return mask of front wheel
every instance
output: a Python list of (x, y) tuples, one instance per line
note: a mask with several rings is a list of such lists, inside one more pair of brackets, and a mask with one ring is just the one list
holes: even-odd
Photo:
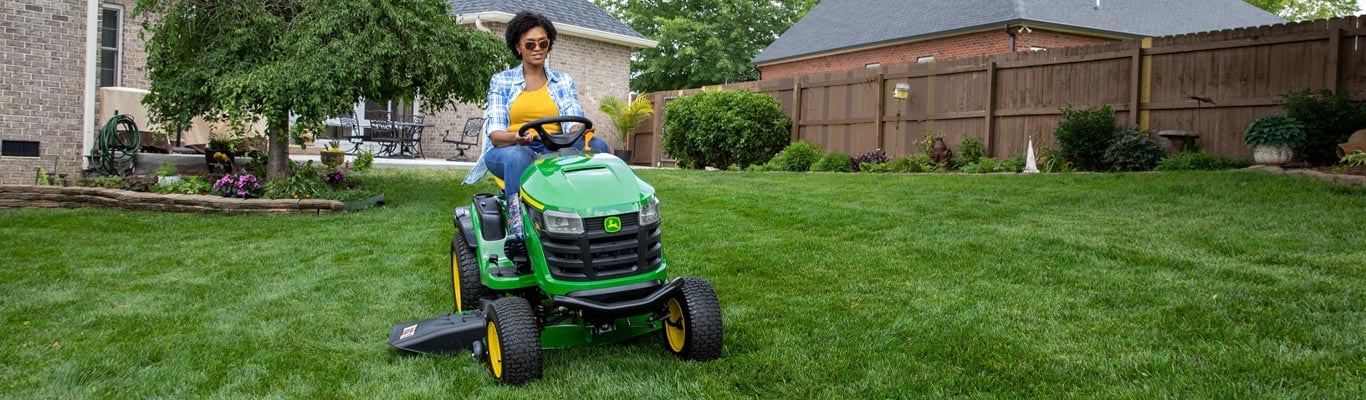
[(723, 330), (722, 317), (718, 299), (712, 286), (706, 279), (694, 277), (684, 277), (682, 293), (665, 301), (668, 315), (664, 322), (663, 337), (665, 347), (677, 356), (685, 360), (705, 361), (720, 358), (723, 339)]
[(489, 365), (496, 380), (504, 384), (515, 385), (539, 379), (542, 375), (542, 364), (540, 342), (540, 334), (535, 315), (526, 299), (515, 297), (505, 297), (492, 302), (486, 311), (487, 347)]

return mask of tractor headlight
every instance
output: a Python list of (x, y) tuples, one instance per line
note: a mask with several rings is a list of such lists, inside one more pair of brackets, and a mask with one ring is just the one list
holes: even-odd
[(640, 209), (639, 216), (640, 225), (645, 226), (652, 225), (660, 222), (659, 204), (657, 198), (651, 197), (647, 204)]
[(580, 235), (584, 233), (584, 229), (582, 219), (576, 214), (558, 211), (548, 210), (543, 215), (544, 228), (547, 232), (555, 234), (572, 235)]

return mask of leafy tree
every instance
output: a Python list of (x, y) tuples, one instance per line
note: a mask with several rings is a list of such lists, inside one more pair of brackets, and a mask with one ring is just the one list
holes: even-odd
[(656, 48), (642, 49), (632, 63), (631, 90), (643, 92), (692, 88), (715, 84), (755, 80), (759, 78), (757, 70), (747, 64), (816, 4), (818, 0), (754, 0), (734, 1), (712, 0), (594, 0), (597, 5), (620, 19), (633, 29), (660, 43)]
[(1246, 0), (1246, 2), (1272, 13), (1293, 21), (1328, 18), (1353, 15), (1360, 11), (1355, 0)]
[(358, 98), (399, 99), (421, 95), (424, 111), (433, 112), (457, 102), (479, 102), (485, 97), (489, 77), (512, 62), (500, 39), (458, 25), (445, 0), (386, 0), (364, 1), (332, 0), (138, 0), (135, 12), (146, 17), (143, 26), (148, 54), (147, 69), (151, 82), (151, 93), (143, 99), (154, 119), (166, 124), (185, 123), (197, 115), (212, 121), (227, 121), (238, 127), (264, 117), (269, 145), (267, 176), (273, 180), (288, 177), (288, 139), (319, 127), (324, 119), (349, 112)]

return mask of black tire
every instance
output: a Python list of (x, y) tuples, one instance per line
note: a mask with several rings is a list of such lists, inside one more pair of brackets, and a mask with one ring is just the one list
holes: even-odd
[(723, 340), (723, 321), (718, 299), (712, 286), (706, 279), (695, 277), (685, 277), (682, 292), (666, 301), (667, 316), (661, 334), (665, 348), (684, 360), (704, 361), (720, 358)]
[(456, 312), (479, 309), (480, 305), (479, 301), (489, 290), (482, 284), (477, 257), (474, 250), (469, 247), (463, 235), (457, 230), (452, 240), (451, 247), (451, 269), (453, 294)]
[(529, 304), (525, 299), (517, 297), (505, 297), (492, 302), (486, 311), (487, 351), (490, 370), (496, 380), (504, 384), (517, 385), (542, 378), (542, 363), (540, 343), (540, 331), (537, 325), (535, 316)]

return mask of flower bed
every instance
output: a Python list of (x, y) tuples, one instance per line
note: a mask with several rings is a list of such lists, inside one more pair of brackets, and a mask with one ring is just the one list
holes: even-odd
[(176, 212), (200, 212), (234, 214), (326, 214), (343, 212), (346, 205), (341, 201), (310, 199), (303, 200), (283, 199), (251, 199), (233, 198), (211, 195), (161, 194), (107, 188), (16, 185), (0, 185), (0, 209), (13, 208), (69, 208), (104, 207), (133, 210)]

